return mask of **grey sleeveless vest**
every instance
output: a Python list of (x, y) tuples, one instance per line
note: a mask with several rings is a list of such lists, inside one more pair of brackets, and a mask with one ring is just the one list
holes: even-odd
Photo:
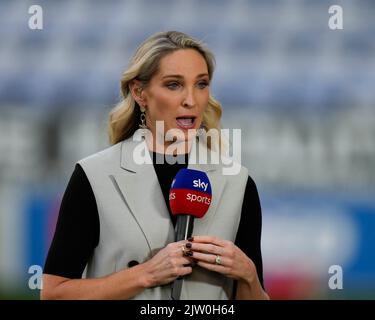
[[(149, 259), (169, 243), (174, 241), (174, 230), (162, 192), (149, 153), (144, 153), (149, 164), (137, 164), (133, 157), (133, 153), (138, 148), (148, 148), (145, 141), (134, 141), (130, 138), (77, 162), (84, 168), (96, 199), (100, 222), (100, 236), (99, 243), (87, 265), (85, 271), (85, 278), (101, 277), (128, 268), (128, 263), (133, 260), (143, 263)], [(204, 171), (208, 175), (212, 189), (212, 200), (209, 210), (202, 219), (195, 219), (193, 235), (212, 235), (231, 241), (235, 240), (241, 214), (242, 205), (248, 174), (247, 169), (241, 166), (240, 172), (235, 175), (223, 175), (222, 170), (223, 164), (204, 164), (190, 163), (191, 157), (191, 151), (188, 168)], [(192, 273), (184, 278), (181, 295), (181, 299), (230, 299), (233, 285), (232, 280), (220, 274), (195, 266)], [(171, 293), (171, 284), (156, 287), (145, 290), (132, 299), (170, 299)], [(198, 143), (194, 141), (193, 145), (207, 150), (203, 143)]]

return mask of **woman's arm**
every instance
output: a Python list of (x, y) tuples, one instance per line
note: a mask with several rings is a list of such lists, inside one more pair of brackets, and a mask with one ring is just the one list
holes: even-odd
[(235, 299), (238, 300), (268, 300), (270, 299), (267, 293), (263, 289), (256, 272), (254, 265), (249, 258), (249, 270), (253, 269), (253, 271), (250, 271), (249, 275), (237, 281), (237, 287)]
[(261, 249), (261, 247), (262, 214), (258, 191), (254, 181), (249, 175), (246, 187), (243, 202), (240, 222), (235, 242), (235, 245), (239, 247), (251, 261), (250, 269), (254, 264), (256, 268), (256, 278), (252, 279), (243, 279), (237, 282), (237, 288), (234, 297), (236, 299), (244, 299), (263, 298), (265, 296), (270, 299), (263, 289), (263, 267)]
[(85, 299), (129, 299), (140, 293), (148, 287), (147, 277), (145, 275), (144, 267), (142, 264), (133, 267), (129, 269), (125, 269), (104, 277), (92, 279), (72, 279), (54, 275), (46, 274), (43, 275), (43, 288), (41, 291), (41, 299)]
[(189, 257), (183, 256), (181, 248), (186, 244), (186, 240), (170, 243), (150, 259), (143, 263), (100, 278), (88, 279), (72, 279), (54, 275), (46, 274), (43, 275), (43, 288), (41, 292), (41, 299), (128, 299), (133, 297), (148, 288), (164, 285), (173, 281), (180, 276), (184, 276), (192, 272), (191, 261)]
[(250, 284), (244, 281), (239, 281), (237, 286), (237, 290), (235, 299), (238, 300), (268, 300), (270, 299), (267, 293), (261, 287), (259, 281), (258, 283)]
[(171, 282), (177, 277), (191, 272), (191, 266), (185, 266), (192, 262), (187, 257), (183, 257), (181, 248), (185, 242), (169, 244), (149, 260), (132, 268), (128, 268), (101, 278), (89, 279), (80, 279), (88, 261), (99, 241), (100, 231), (98, 214), (95, 197), (84, 171), (77, 164), (63, 197), (56, 229), (52, 243), (48, 253), (44, 269), (43, 282), (42, 299), (127, 299), (133, 297), (146, 289)]

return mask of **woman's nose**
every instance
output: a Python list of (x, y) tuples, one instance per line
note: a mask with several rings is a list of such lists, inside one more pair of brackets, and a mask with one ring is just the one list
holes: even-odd
[(196, 101), (194, 95), (193, 89), (191, 89), (187, 90), (187, 91), (183, 101), (183, 106), (188, 107), (194, 107), (196, 103)]

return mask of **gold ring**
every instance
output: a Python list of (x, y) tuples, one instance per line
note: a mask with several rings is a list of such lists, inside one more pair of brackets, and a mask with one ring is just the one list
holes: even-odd
[(221, 257), (218, 255), (216, 255), (215, 263), (218, 265), (221, 265)]
[(181, 245), (181, 248), (183, 256), (186, 256), (186, 252), (184, 244), (182, 247)]

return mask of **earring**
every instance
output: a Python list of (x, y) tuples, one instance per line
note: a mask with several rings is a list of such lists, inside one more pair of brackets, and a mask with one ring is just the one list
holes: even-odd
[(140, 122), (139, 127), (141, 129), (147, 129), (146, 120), (146, 113), (144, 108), (141, 108)]
[(197, 133), (196, 131), (196, 135), (197, 137), (201, 137), (205, 134), (206, 130), (205, 132), (205, 127), (202, 123), (199, 129), (198, 127)]

